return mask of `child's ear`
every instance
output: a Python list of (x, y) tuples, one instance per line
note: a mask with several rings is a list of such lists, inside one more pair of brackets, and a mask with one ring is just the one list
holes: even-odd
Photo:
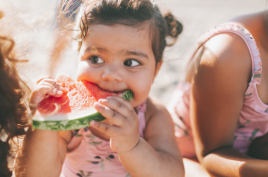
[(163, 58), (161, 61), (157, 63), (155, 72), (154, 77), (155, 78), (162, 65), (163, 61)]

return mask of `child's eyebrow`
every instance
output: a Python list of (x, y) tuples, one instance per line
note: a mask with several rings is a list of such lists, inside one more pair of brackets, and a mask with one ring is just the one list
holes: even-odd
[[(124, 50), (121, 52), (127, 55), (133, 55), (145, 58), (149, 59), (147, 58), (149, 58), (148, 55), (142, 52), (136, 51)], [(93, 46), (89, 46), (91, 47), (87, 47), (85, 50), (85, 52), (94, 52), (107, 53), (108, 51), (107, 49), (99, 47)]]
[(124, 51), (124, 53), (126, 53), (128, 55), (134, 55), (139, 56), (145, 58), (149, 59), (148, 58), (148, 55), (142, 52), (134, 51)]
[(106, 53), (109, 51), (107, 50), (106, 49), (94, 46), (89, 46), (91, 47), (87, 47), (85, 50), (85, 52), (97, 52)]

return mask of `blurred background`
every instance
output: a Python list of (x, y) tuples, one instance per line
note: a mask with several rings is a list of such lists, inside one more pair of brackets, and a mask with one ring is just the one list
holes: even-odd
[[(6, 34), (12, 36), (16, 43), (19, 58), (29, 59), (29, 63), (20, 65), (20, 73), (25, 81), (27, 81), (31, 88), (33, 87), (39, 77), (51, 75), (51, 66), (55, 67), (54, 75), (59, 72), (63, 72), (69, 74), (75, 79), (78, 54), (74, 45), (63, 39), (57, 44), (60, 35), (55, 28), (56, 9), (58, 0), (0, 0), (0, 10), (4, 12), (4, 16), (0, 21), (0, 34)], [(167, 103), (170, 99), (173, 91), (177, 83), (182, 80), (185, 66), (194, 48), (199, 37), (209, 29), (235, 16), (264, 10), (268, 7), (267, 0), (177, 0), (156, 0), (162, 12), (171, 11), (184, 26), (184, 30), (175, 44), (171, 47), (167, 47), (164, 56), (164, 63), (154, 83), (150, 94), (160, 99), (162, 102)], [(56, 54), (60, 61), (53, 63), (53, 56), (57, 47), (64, 49)]]

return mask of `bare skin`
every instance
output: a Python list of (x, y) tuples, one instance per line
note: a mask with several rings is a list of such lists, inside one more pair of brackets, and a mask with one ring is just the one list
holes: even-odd
[[(243, 96), (247, 88), (252, 72), (251, 57), (245, 42), (237, 35), (229, 33), (225, 33), (216, 36), (210, 39), (205, 45), (205, 49), (200, 61), (196, 68), (192, 69), (195, 73), (188, 73), (188, 81), (192, 83), (192, 87), (190, 111), (192, 122), (192, 128), (197, 156), (200, 162), (212, 176), (268, 176), (268, 161), (255, 158), (249, 156), (241, 153), (232, 147), (233, 143), (233, 137), (239, 115), (243, 105)], [(231, 21), (247, 28), (254, 37), (259, 48), (263, 66), (261, 84), (257, 86), (259, 96), (263, 103), (268, 103), (268, 59), (268, 34), (265, 25), (264, 11), (258, 13), (241, 16), (233, 19)], [(256, 158), (265, 155), (263, 159), (267, 159), (267, 154), (264, 147), (267, 147), (267, 135), (253, 142), (250, 150), (250, 154), (255, 154)]]
[[(155, 60), (152, 51), (149, 38), (145, 30), (129, 27), (122, 25), (107, 26), (103, 25), (93, 25), (90, 29), (90, 33), (83, 42), (80, 53), (77, 80), (85, 80), (96, 84), (103, 89), (112, 92), (119, 92), (129, 89), (133, 91), (134, 97), (130, 103), (117, 96), (114, 96), (99, 100), (95, 105), (96, 110), (108, 119), (108, 123), (93, 121), (89, 124), (91, 132), (103, 139), (111, 142), (110, 147), (117, 152), (121, 162), (132, 177), (163, 176), (184, 176), (184, 169), (180, 153), (176, 144), (173, 127), (174, 127), (172, 120), (166, 108), (156, 100), (148, 97), (151, 85), (162, 63), (155, 64)], [(45, 176), (58, 177), (67, 152), (67, 145), (70, 141), (72, 137), (70, 130), (62, 132), (39, 130), (34, 130), (25, 139), (24, 148), (26, 155), (25, 162), (26, 166), (25, 177)], [(60, 92), (52, 92), (59, 89), (53, 79), (44, 78), (37, 86), (33, 93), (33, 97), (32, 101), (36, 104), (49, 93), (59, 96)], [(145, 116), (146, 124), (146, 128), (144, 132), (144, 138), (139, 137), (139, 123), (135, 108), (146, 100), (147, 108)], [(44, 89), (49, 89), (44, 93)]]

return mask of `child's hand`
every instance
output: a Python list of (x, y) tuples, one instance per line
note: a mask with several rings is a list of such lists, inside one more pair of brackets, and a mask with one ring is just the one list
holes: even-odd
[(112, 149), (118, 153), (126, 152), (130, 150), (135, 147), (139, 140), (139, 123), (137, 115), (134, 110), (130, 103), (120, 97), (116, 96), (113, 96), (106, 99), (100, 99), (95, 105), (96, 110), (104, 116), (108, 120), (110, 124), (102, 123), (104, 122), (90, 121), (90, 125), (102, 132), (110, 136), (110, 145)]
[(54, 80), (49, 78), (50, 77), (43, 77), (37, 81), (37, 84), (34, 89), (31, 96), (31, 103), (36, 105), (40, 103), (47, 95), (52, 95), (50, 96), (58, 97), (62, 96), (63, 92), (61, 91), (62, 89)]

